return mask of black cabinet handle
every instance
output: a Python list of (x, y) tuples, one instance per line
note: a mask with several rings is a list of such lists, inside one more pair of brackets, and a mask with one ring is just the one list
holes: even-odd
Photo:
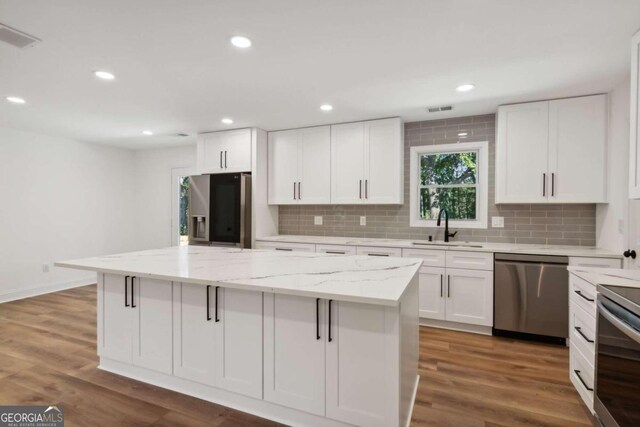
[(298, 199), (296, 197), (296, 182), (294, 182), (293, 185), (293, 198), (294, 200)]
[(215, 322), (219, 322), (220, 320), (218, 316), (218, 292), (219, 286), (216, 286), (215, 289)]
[(320, 340), (321, 336), (320, 335), (319, 314), (319, 304), (320, 298), (316, 298), (316, 339), (319, 340)]
[(365, 199), (368, 199), (368, 179), (365, 179)]
[(211, 285), (207, 285), (206, 288), (206, 311), (207, 321), (209, 321), (211, 320), (210, 311), (210, 291)]
[(450, 275), (447, 275), (447, 297), (450, 298)]
[(551, 184), (551, 196), (554, 197), (555, 195), (555, 173), (552, 173), (551, 176), (552, 179)]
[(381, 253), (380, 253), (371, 252), (366, 255), (370, 256), (387, 257), (391, 256), (389, 254)]
[(632, 259), (636, 259), (636, 255), (637, 255), (635, 250), (631, 249), (624, 251), (623, 255), (627, 258), (631, 257)]
[(136, 278), (136, 276), (132, 276), (131, 279), (131, 307), (133, 308), (137, 307), (134, 302), (134, 282)]
[(291, 248), (275, 248), (276, 251), (293, 251), (293, 249)]
[(443, 297), (443, 276), (441, 273), (440, 278), (440, 297)]
[(223, 152), (225, 153), (224, 158), (225, 168), (229, 167), (227, 165), (227, 151)]
[(301, 200), (301, 182), (298, 182), (298, 200)]
[(587, 342), (591, 343), (594, 343), (595, 341), (589, 338), (582, 332), (581, 328), (576, 326), (576, 327), (573, 328), (578, 332), (579, 336), (580, 334)]
[(580, 290), (574, 290), (575, 293), (584, 299), (590, 302), (592, 302), (595, 300), (593, 299), (588, 297), (583, 294), (582, 293)]
[(362, 180), (360, 180), (359, 183), (359, 198), (362, 199)]
[(129, 307), (130, 306), (128, 300), (128, 282), (127, 282), (130, 276), (125, 276), (124, 285), (125, 307)]
[(588, 386), (581, 376), (581, 371), (579, 370), (573, 370), (580, 381), (585, 387), (588, 391), (592, 391), (594, 390), (593, 388)]
[(222, 159), (223, 153), (224, 152), (220, 151), (220, 167), (222, 170), (223, 166)]
[(334, 251), (328, 250), (326, 251), (325, 252), (325, 253), (330, 254), (338, 254), (343, 255), (347, 253), (344, 251)]
[(543, 173), (543, 190), (542, 194), (544, 198), (546, 195), (546, 173)]
[(332, 300), (329, 300), (328, 303), (328, 341), (331, 342), (332, 342), (331, 323), (331, 317), (332, 312), (331, 308), (332, 304)]

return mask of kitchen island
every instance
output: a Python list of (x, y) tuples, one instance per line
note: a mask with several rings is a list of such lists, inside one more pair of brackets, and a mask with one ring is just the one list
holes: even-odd
[(291, 425), (324, 426), (405, 426), (409, 424), (418, 382), (418, 271), (423, 261), (417, 259), (357, 256), (185, 246), (60, 262), (57, 266), (98, 272), (97, 324), (99, 368), (108, 371)]

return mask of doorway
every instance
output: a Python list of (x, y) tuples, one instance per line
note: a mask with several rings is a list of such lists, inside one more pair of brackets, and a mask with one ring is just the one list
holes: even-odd
[(191, 183), (190, 176), (194, 174), (194, 167), (181, 167), (172, 169), (171, 187), (172, 201), (172, 237), (171, 241), (173, 246), (184, 246), (188, 245), (188, 214), (189, 210), (188, 201), (189, 188)]

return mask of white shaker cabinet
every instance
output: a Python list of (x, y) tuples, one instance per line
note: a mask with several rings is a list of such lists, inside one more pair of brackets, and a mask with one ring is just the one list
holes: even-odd
[(211, 285), (207, 286), (181, 283), (175, 283), (173, 305), (174, 313), (174, 375), (183, 378), (256, 398), (262, 398), (262, 293), (224, 288)]
[(268, 143), (268, 198), (269, 204), (328, 204), (330, 200), (330, 126), (325, 126), (273, 132), (269, 132)]
[(439, 320), (445, 320), (445, 304), (446, 300), (444, 296), (444, 280), (446, 273), (445, 268), (422, 267), (419, 272), (419, 316), (423, 318), (427, 318)]
[(331, 126), (331, 204), (403, 204), (403, 172), (404, 164), (403, 127), (400, 118), (385, 119), (335, 125)]
[(447, 268), (446, 273), (446, 288), (444, 292), (446, 300), (446, 320), (456, 322), (486, 326), (493, 326), (493, 271), (454, 269)]
[(637, 32), (632, 39), (631, 54), (631, 73), (630, 114), (630, 155), (629, 178), (629, 198), (636, 199), (640, 199), (640, 32)]
[(99, 281), (98, 290), (98, 303), (102, 306), (98, 320), (98, 352), (100, 356), (166, 373), (172, 372), (172, 295), (171, 282), (142, 278), (109, 274), (104, 274)]
[(502, 106), (498, 110), (498, 123), (496, 147), (496, 203), (601, 203), (606, 201), (607, 99), (605, 94)]
[(264, 293), (264, 400), (318, 415), (325, 415), (325, 343), (326, 345), (324, 322), (324, 300), (288, 295)]
[(243, 129), (206, 133), (198, 135), (197, 144), (197, 170), (198, 174), (228, 173), (247, 172), (251, 171), (251, 163), (252, 159), (251, 150), (251, 129), (247, 128)]

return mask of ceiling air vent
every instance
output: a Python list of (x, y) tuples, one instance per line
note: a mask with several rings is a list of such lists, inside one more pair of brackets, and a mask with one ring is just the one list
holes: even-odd
[(431, 113), (439, 112), (444, 111), (451, 111), (453, 108), (452, 104), (447, 106), (429, 107), (427, 107), (428, 112)]
[(32, 46), (41, 41), (40, 39), (17, 30), (0, 23), (0, 41), (7, 43), (18, 48), (24, 48)]

